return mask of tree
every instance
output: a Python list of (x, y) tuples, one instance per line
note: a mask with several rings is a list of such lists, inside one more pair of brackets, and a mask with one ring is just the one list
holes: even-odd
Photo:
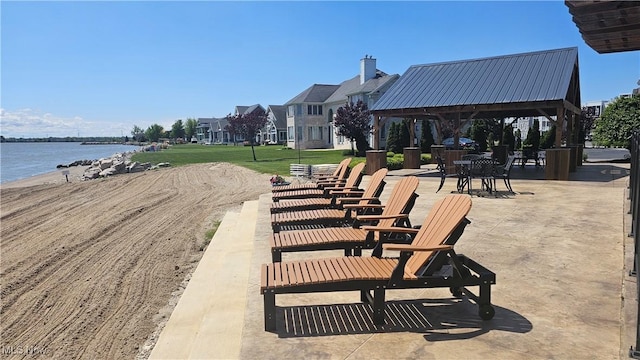
[(434, 142), (433, 136), (431, 128), (431, 124), (429, 120), (422, 120), (421, 133), (420, 141), (421, 153), (431, 153), (431, 147)]
[(400, 137), (399, 130), (400, 132), (399, 125), (395, 122), (391, 122), (389, 130), (389, 134), (387, 138), (386, 145), (386, 150), (391, 152), (398, 153), (402, 153), (402, 147), (399, 141), (399, 135)]
[(484, 152), (487, 151), (488, 137), (490, 130), (487, 126), (487, 122), (484, 120), (474, 120), (470, 129), (470, 133), (469, 137), (478, 143), (480, 152)]
[(352, 153), (355, 154), (354, 147), (354, 141), (358, 152), (358, 156), (364, 156), (366, 151), (369, 147), (367, 137), (372, 128), (370, 121), (370, 113), (366, 105), (360, 99), (355, 105), (351, 102), (337, 109), (336, 115), (334, 123), (337, 135), (346, 136), (351, 142)]
[(595, 128), (593, 136), (593, 140), (599, 145), (608, 146), (618, 146), (630, 149), (631, 144), (630, 137), (633, 130), (640, 128), (640, 94), (635, 94), (630, 97), (618, 97), (606, 107), (600, 117), (595, 123)]
[(552, 148), (553, 147), (555, 143), (556, 130), (556, 126), (554, 123), (548, 131), (544, 132), (541, 138), (540, 145), (541, 148), (544, 149)]
[(524, 142), (524, 147), (530, 147), (534, 151), (538, 151), (540, 148), (540, 136), (539, 123), (538, 119), (534, 119), (532, 126), (529, 130), (526, 138)]
[(138, 142), (142, 142), (145, 141), (145, 135), (144, 130), (139, 127), (136, 125), (135, 124), (131, 132), (132, 137), (133, 135), (134, 140)]
[(412, 146), (410, 137), (410, 127), (414, 125), (413, 124), (412, 119), (405, 119), (407, 118), (403, 119), (399, 129), (399, 140), (401, 151), (399, 152), (403, 152), (404, 147), (408, 147)]
[(188, 141), (190, 141), (192, 137), (196, 135), (197, 124), (197, 120), (192, 118), (187, 118), (184, 128), (185, 130), (185, 135)]
[(253, 157), (253, 161), (257, 161), (254, 146), (256, 134), (267, 124), (267, 115), (260, 109), (248, 114), (227, 115), (227, 119), (229, 123), (225, 128), (229, 133), (233, 135), (235, 144), (235, 135), (241, 135), (250, 143)]
[(185, 131), (182, 120), (178, 119), (172, 126), (172, 128), (170, 133), (170, 137), (174, 139), (184, 139), (185, 135)]
[[(513, 151), (515, 147), (515, 138), (513, 132), (513, 124), (509, 124), (504, 127), (503, 132), (502, 140), (501, 144), (507, 146), (507, 151)], [(538, 147), (539, 145), (539, 131), (538, 133)]]
[(145, 136), (148, 140), (149, 141), (154, 142), (158, 142), (160, 138), (164, 135), (164, 129), (161, 125), (155, 124), (154, 124), (150, 126), (145, 130)]

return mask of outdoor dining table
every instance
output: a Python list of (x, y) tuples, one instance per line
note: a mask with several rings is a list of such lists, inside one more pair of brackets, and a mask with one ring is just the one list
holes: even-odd
[[(460, 193), (464, 192), (465, 187), (467, 188), (467, 192), (471, 194), (472, 185), (471, 181), (475, 178), (479, 178), (482, 179), (482, 188), (486, 188), (490, 193), (495, 190), (495, 186), (492, 186), (495, 182), (494, 172), (488, 173), (475, 173), (473, 163), (478, 160), (486, 161), (486, 158), (473, 160), (469, 159), (461, 160), (454, 160), (453, 163), (457, 167), (458, 179), (457, 188)], [(498, 161), (492, 160), (493, 166), (498, 165)]]

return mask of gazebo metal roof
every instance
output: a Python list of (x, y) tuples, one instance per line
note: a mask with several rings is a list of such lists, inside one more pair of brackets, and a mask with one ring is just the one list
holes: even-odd
[(559, 104), (579, 112), (578, 55), (577, 47), (469, 60), (411, 66), (400, 78), (378, 101), (371, 109), (374, 114), (393, 116), (432, 116), (437, 113), (482, 112), (475, 117), (517, 116), (540, 115), (537, 108), (547, 112), (555, 111)]

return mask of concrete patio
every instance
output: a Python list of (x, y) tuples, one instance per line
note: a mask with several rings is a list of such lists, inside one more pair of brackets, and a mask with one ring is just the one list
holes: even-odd
[[(607, 163), (585, 163), (566, 181), (545, 181), (543, 170), (530, 166), (513, 171), (512, 182), (515, 194), (507, 193), (503, 184), (498, 183), (498, 195), (472, 194), (473, 207), (468, 217), (472, 221), (456, 245), (456, 252), (467, 255), (497, 274), (497, 284), (492, 287), (492, 301), (497, 313), (491, 321), (482, 321), (477, 314), (477, 306), (465, 298), (455, 299), (447, 289), (387, 290), (386, 326), (372, 326), (368, 306), (360, 303), (358, 292), (276, 295), (278, 327), (276, 332), (264, 332), (262, 300), (259, 290), (261, 264), (270, 261), (269, 193), (262, 195), (258, 201), (246, 203), (241, 213), (228, 213), (205, 254), (151, 354), (151, 358), (222, 358), (261, 359), (302, 358), (371, 359), (404, 358), (456, 359), (460, 358), (559, 359), (589, 358), (608, 359), (627, 358), (629, 346), (635, 345), (636, 279), (627, 275), (632, 263), (633, 245), (629, 232), (627, 189), (629, 164)], [(440, 179), (431, 164), (418, 169), (390, 171), (382, 202), (401, 176), (416, 175), (420, 178), (419, 197), (410, 217), (414, 225), (420, 224), (434, 202), (455, 190), (455, 181), (448, 179), (441, 191), (435, 194)], [(341, 251), (284, 253), (283, 260), (343, 255)]]

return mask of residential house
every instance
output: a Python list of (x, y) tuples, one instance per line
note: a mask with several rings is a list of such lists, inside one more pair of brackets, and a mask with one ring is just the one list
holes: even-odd
[(229, 142), (229, 133), (225, 129), (226, 125), (228, 125), (228, 121), (225, 116), (224, 118), (197, 118), (196, 135), (199, 144), (225, 144)]
[(287, 133), (287, 144), (289, 148), (312, 149), (332, 148), (339, 149), (348, 149), (352, 146), (349, 141), (342, 136), (337, 135), (333, 123), (337, 110), (349, 102), (357, 103), (358, 100), (363, 100), (369, 107), (400, 77), (396, 75), (388, 75), (376, 68), (376, 59), (366, 55), (360, 62), (360, 74), (339, 84), (340, 85), (315, 84), (305, 90), (286, 103)]
[(263, 135), (264, 143), (269, 144), (286, 144), (287, 140), (287, 122), (286, 107), (283, 105), (268, 105), (266, 113), (267, 117), (267, 123)]

